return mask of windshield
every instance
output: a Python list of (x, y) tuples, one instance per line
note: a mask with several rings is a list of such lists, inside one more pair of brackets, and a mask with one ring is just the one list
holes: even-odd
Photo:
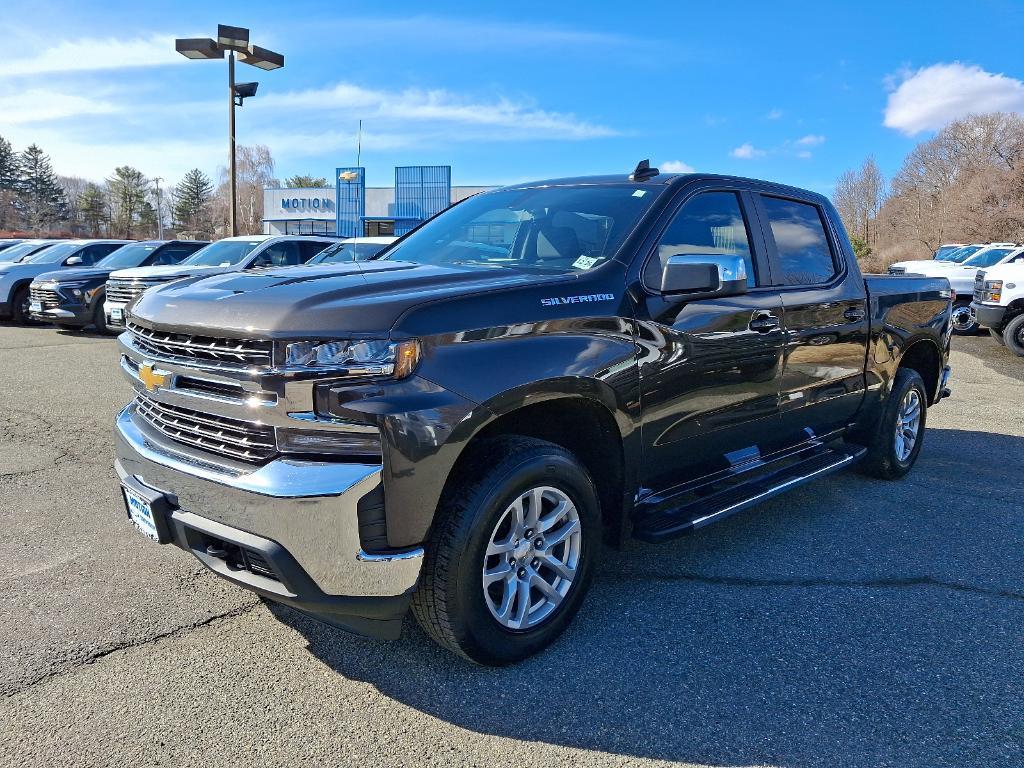
[(983, 247), (979, 245), (972, 245), (958, 248), (949, 252), (942, 256), (937, 256), (936, 260), (940, 261), (953, 262), (959, 263), (965, 260)]
[(502, 190), (473, 196), (424, 224), (387, 252), (381, 259), (439, 265), (465, 265), (557, 273), (579, 272), (596, 268), (613, 257), (620, 246), (661, 190), (638, 184), (623, 184)]
[(202, 248), (186, 259), (180, 262), (181, 265), (217, 266), (231, 266), (241, 261), (263, 242), (262, 240), (222, 240)]
[(0, 251), (0, 262), (19, 262), (28, 255), (42, 248), (48, 247), (48, 244), (32, 243), (22, 243)]
[(122, 247), (114, 251), (96, 263), (95, 268), (113, 270), (140, 266), (159, 245), (155, 244), (135, 244)]
[(71, 255), (79, 250), (83, 247), (81, 243), (59, 243), (48, 247), (24, 259), (22, 263), (56, 263)]
[(986, 249), (971, 256), (961, 263), (965, 266), (988, 267), (999, 262), (1015, 249), (1007, 248)]
[(958, 250), (963, 246), (955, 245), (945, 245), (940, 247), (934, 252), (933, 258), (937, 260), (945, 260), (946, 256), (954, 251)]
[(369, 260), (389, 246), (385, 243), (365, 243), (342, 242), (330, 246), (310, 260), (309, 264), (337, 263)]

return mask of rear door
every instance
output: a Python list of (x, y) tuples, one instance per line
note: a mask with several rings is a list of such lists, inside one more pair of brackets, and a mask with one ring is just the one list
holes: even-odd
[[(706, 185), (684, 191), (677, 206), (669, 213), (644, 266), (637, 310), (643, 457), (640, 481), (644, 490), (670, 494), (674, 487), (712, 472), (733, 467), (778, 447), (776, 438), (783, 349), (783, 309), (779, 291), (773, 287), (761, 233), (752, 214), (750, 193), (738, 187)], [(748, 293), (736, 297), (696, 300), (661, 294), (658, 290), (663, 263), (673, 254), (713, 253), (742, 255), (748, 266)]]
[(831, 226), (826, 212), (817, 199), (761, 193), (755, 196), (765, 233), (774, 281), (785, 309), (786, 361), (781, 385), (780, 422), (784, 435), (792, 441), (817, 437), (849, 424), (863, 399), (869, 322), (864, 282), (854, 260), (842, 251), (838, 234)]

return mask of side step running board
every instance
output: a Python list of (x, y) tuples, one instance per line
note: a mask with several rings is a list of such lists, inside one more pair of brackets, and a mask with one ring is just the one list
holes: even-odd
[(846, 468), (864, 457), (867, 451), (864, 447), (847, 445), (838, 450), (829, 450), (788, 466), (772, 474), (718, 492), (669, 511), (657, 513), (637, 521), (633, 533), (634, 538), (652, 543), (675, 538), (715, 522), (810, 481)]

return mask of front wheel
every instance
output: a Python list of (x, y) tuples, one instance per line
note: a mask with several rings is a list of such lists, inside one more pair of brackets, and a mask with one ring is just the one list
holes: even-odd
[(899, 368), (868, 448), (867, 456), (861, 464), (862, 472), (884, 479), (898, 479), (907, 474), (915, 463), (922, 448), (927, 411), (928, 396), (922, 377), (914, 370), (907, 368)]
[(14, 323), (18, 325), (29, 325), (32, 321), (30, 314), (30, 295), (28, 286), (24, 286), (15, 291), (12, 301), (12, 318)]
[(1003, 330), (1003, 341), (1008, 349), (1018, 356), (1024, 357), (1024, 313), (1018, 315), (1008, 322)]
[(962, 304), (953, 305), (951, 320), (952, 330), (955, 335), (973, 335), (977, 333), (979, 327), (975, 312), (971, 309), (970, 304)]
[(413, 613), (426, 632), (439, 644), (478, 663), (497, 666), (516, 662), (544, 649), (564, 631), (580, 607), (591, 580), (600, 547), (601, 519), (597, 491), (587, 471), (575, 456), (561, 447), (545, 441), (522, 437), (503, 437), (482, 442), (469, 463), (449, 485), (443, 497), (428, 545), (419, 588), (413, 599)]

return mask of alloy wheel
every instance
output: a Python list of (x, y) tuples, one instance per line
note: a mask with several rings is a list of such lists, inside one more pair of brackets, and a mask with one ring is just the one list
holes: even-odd
[(897, 458), (902, 462), (907, 461), (912, 453), (918, 438), (921, 420), (921, 412), (922, 402), (919, 392), (915, 389), (909, 389), (901, 401), (897, 417), (895, 435), (895, 450)]

